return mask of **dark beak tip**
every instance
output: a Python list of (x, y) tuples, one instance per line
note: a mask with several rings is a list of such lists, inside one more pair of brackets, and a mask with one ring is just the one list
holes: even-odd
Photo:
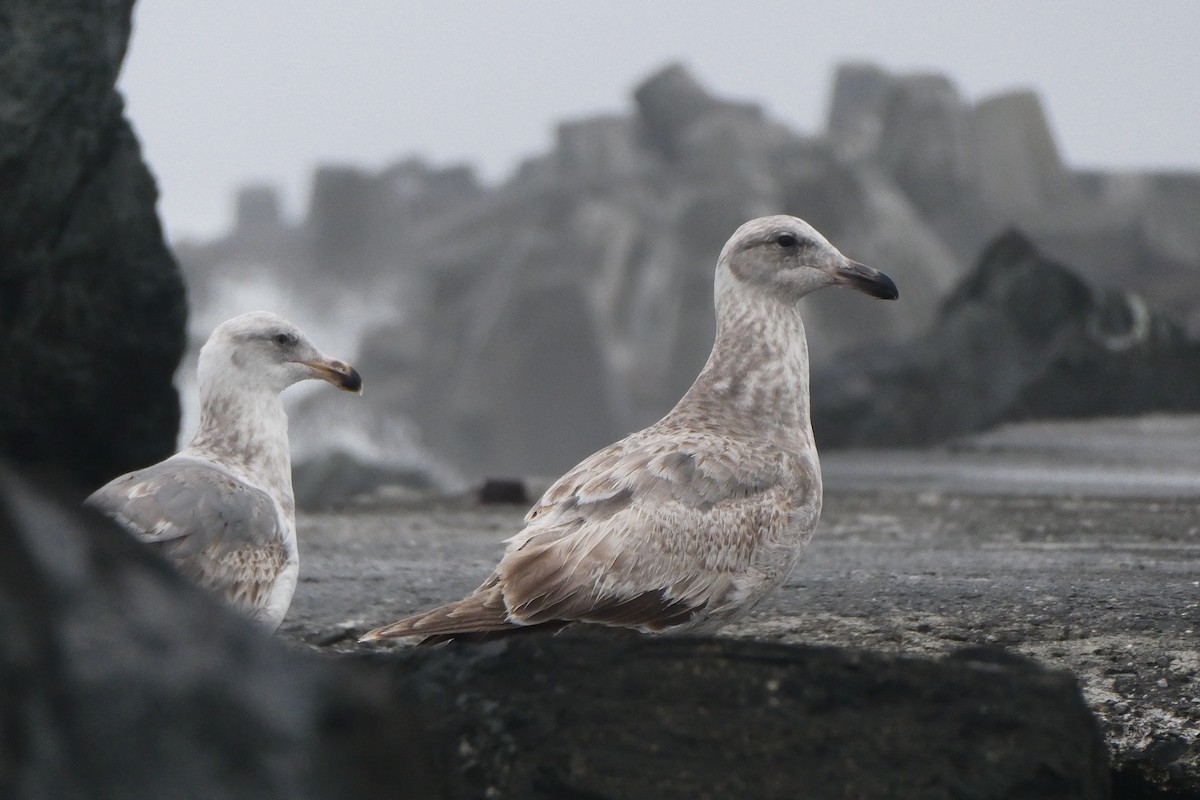
[(362, 379), (359, 373), (353, 367), (348, 367), (340, 383), (340, 387), (347, 391), (361, 394), (363, 385)]
[(879, 299), (888, 300), (897, 300), (899, 296), (899, 291), (894, 281), (885, 273), (855, 263), (851, 268), (843, 272), (844, 285)]
[(885, 295), (881, 295), (881, 299), (894, 300), (899, 300), (899, 290), (893, 279), (889, 276), (881, 272), (879, 275), (884, 288), (888, 291)]

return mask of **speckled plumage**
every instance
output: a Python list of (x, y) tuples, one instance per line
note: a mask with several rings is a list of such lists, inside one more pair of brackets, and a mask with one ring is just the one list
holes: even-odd
[(717, 338), (707, 364), (681, 401), (662, 420), (590, 456), (557, 481), (526, 516), (526, 527), (512, 539), (495, 572), (467, 598), (371, 631), (364, 641), (419, 635), (435, 640), (459, 635), (504, 633), (538, 625), (555, 626), (581, 622), (627, 627), (649, 633), (713, 630), (742, 615), (781, 584), (801, 556), (819, 519), (822, 498), (820, 469), (809, 418), (808, 352), (797, 301), (823, 286), (849, 285), (880, 297), (896, 298), (895, 286), (886, 276), (848, 260), (803, 220), (776, 215), (751, 221), (738, 229), (722, 251), (716, 273)]
[(141, 540), (156, 547), (185, 574), (272, 630), (279, 626), (291, 602), (299, 571), (286, 417), (279, 392), (301, 379), (321, 378), (350, 391), (361, 391), (361, 379), (350, 366), (322, 355), (293, 324), (269, 312), (253, 312), (225, 322), (215, 330), (201, 352), (198, 376), (202, 418), (196, 434), (182, 451), (158, 464), (118, 477), (91, 495), (85, 502), (108, 515)]

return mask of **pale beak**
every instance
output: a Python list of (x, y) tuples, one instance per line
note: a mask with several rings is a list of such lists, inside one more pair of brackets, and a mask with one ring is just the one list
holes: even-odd
[(360, 375), (353, 367), (339, 360), (320, 358), (298, 362), (311, 369), (314, 378), (324, 380), (343, 390), (362, 395), (362, 380)]

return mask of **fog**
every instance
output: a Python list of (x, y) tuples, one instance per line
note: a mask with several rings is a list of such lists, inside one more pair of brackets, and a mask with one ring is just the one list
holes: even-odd
[(1200, 6), (1180, 0), (1152, 6), (1084, 0), (974, 4), (923, 1), (892, 5), (856, 0), (804, 3), (655, 2), (555, 3), (524, 0), (506, 3), (276, 0), (190, 2), (186, 0), (146, 0), (136, 5), (135, 30), (119, 86), (162, 192), (161, 212), (172, 238), (213, 236), (231, 224), (230, 191), (247, 180), (263, 180), (283, 186), (287, 212), (295, 216), (306, 203), (312, 169), (319, 163), (340, 162), (375, 168), (414, 152), (436, 163), (469, 162), (489, 181), (509, 175), (520, 158), (545, 150), (561, 120), (629, 109), (628, 88), (669, 61), (682, 60), (718, 95), (755, 101), (797, 131), (814, 132), (824, 124), (832, 72), (838, 63), (866, 59), (899, 72), (927, 70), (950, 75), (970, 100), (1015, 87), (1033, 87), (1043, 99), (1067, 163), (1079, 168), (1200, 168), (1200, 53), (1193, 40), (1200, 27)]
[[(813, 222), (849, 256), (887, 270), (901, 286), (902, 303), (869, 308), (843, 296), (815, 298), (805, 310), (814, 367), (842, 373), (814, 382), (819, 440), (852, 443), (867, 435), (820, 413), (865, 385), (890, 392), (898, 409), (929, 389), (921, 369), (846, 373), (858, 351), (938, 340), (938, 323), (1021, 328), (1022, 304), (999, 290), (968, 298), (969, 314), (945, 323), (940, 308), (969, 274), (987, 245), (1012, 227), (1031, 238), (996, 263), (1062, 262), (1061, 286), (1084, 280), (1086, 303), (1041, 305), (1060, 348), (997, 351), (1004, 385), (987, 384), (952, 435), (1028, 414), (1029, 403), (1004, 401), (1053, 388), (1057, 402), (1036, 408), (1051, 416), (1200, 408), (1191, 383), (1156, 401), (1155, 381), (1192, 362), (1191, 337), (1200, 331), (1200, 98), (1200, 61), (1189, 34), (1200, 27), (1200, 6), (1161, 3), (1153, 16), (1118, 4), (1021, 2), (983, 7), (927, 2), (885, 9), (866, 3), (704, 3), (606, 4), (183, 3), (141, 2), (120, 86), (161, 193), (159, 211), (189, 284), (191, 352), (179, 371), (186, 439), (198, 416), (192, 381), (195, 350), (218, 321), (257, 307), (294, 319), (325, 351), (360, 364), (368, 393), (360, 403), (310, 385), (290, 392), (297, 463), (342, 451), (365, 472), (428, 473), (442, 483), (480, 474), (551, 474), (666, 411), (695, 376), (712, 341), (711, 269), (720, 246), (740, 221), (765, 213), (795, 213)], [(1073, 399), (1096, 394), (1087, 375), (1055, 373), (1067, 352), (1088, 354), (1107, 381), (1127, 376), (1132, 390), (1106, 405)], [(938, 428), (915, 417), (891, 439), (891, 444), (929, 444)], [(937, 352), (936, 358), (969, 369), (980, 353)], [(1134, 342), (1132, 355), (1104, 349), (1117, 340)]]

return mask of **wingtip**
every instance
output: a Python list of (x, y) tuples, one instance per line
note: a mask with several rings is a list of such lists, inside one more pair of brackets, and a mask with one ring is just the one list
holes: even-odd
[(416, 629), (419, 625), (423, 617), (419, 616), (402, 619), (373, 629), (363, 634), (357, 641), (362, 644), (373, 643), (416, 637), (421, 637), (428, 634)]
[(388, 629), (393, 626), (385, 626), (371, 630), (365, 633), (358, 638), (358, 643), (362, 644), (373, 643), (396, 637), (388, 635)]

